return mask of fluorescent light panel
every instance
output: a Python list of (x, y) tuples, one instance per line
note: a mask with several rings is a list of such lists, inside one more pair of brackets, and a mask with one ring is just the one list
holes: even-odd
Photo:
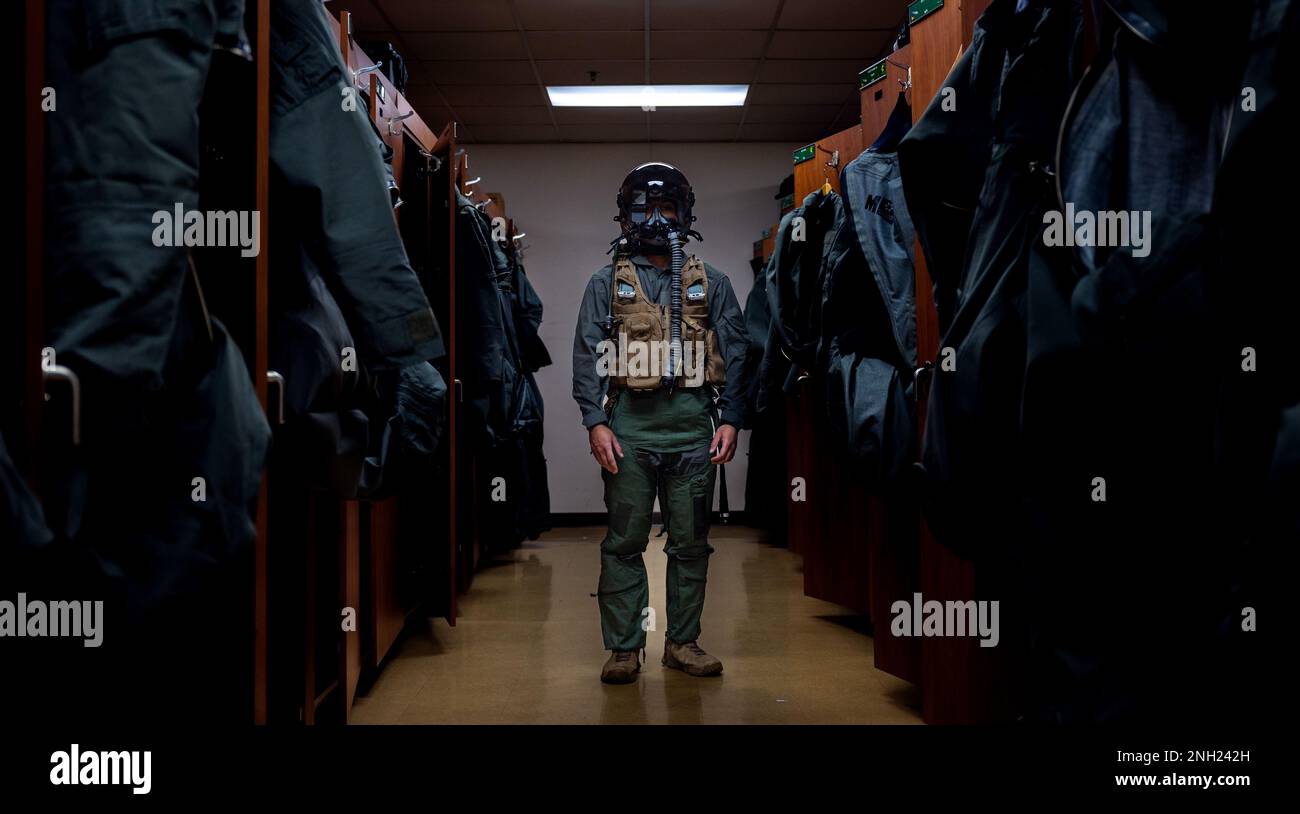
[(559, 107), (650, 107), (707, 106), (743, 106), (749, 85), (593, 85), (589, 86), (548, 86), (547, 89), (552, 105)]

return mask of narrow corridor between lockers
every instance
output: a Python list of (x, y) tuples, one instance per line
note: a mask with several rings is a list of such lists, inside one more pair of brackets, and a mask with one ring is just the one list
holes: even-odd
[(918, 688), (873, 667), (873, 641), (865, 618), (837, 605), (805, 596), (799, 556), (765, 543), (753, 528), (715, 525), (709, 536), (714, 547), (701, 642), (726, 663), (722, 676), (699, 679), (662, 666), (665, 562), (661, 538), (652, 538), (645, 556), (657, 629), (649, 632), (644, 665), (634, 685), (608, 685), (595, 677), (604, 656), (594, 593), (599, 571), (598, 546), (605, 529), (594, 527), (559, 528), (500, 557), (477, 575), (470, 591), (460, 599), (460, 615), (454, 628), (440, 617), (409, 633), (368, 691), (356, 697), (350, 722), (357, 724), (525, 723), (610, 724), (665, 723), (804, 723), (891, 724), (920, 723)]

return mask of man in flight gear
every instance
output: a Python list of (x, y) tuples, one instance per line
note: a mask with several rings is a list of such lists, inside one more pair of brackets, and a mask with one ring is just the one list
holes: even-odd
[(601, 571), (597, 593), (605, 648), (612, 652), (600, 675), (606, 683), (634, 683), (646, 641), (643, 612), (650, 604), (644, 560), (657, 495), (667, 531), (667, 627), (663, 665), (697, 676), (719, 675), (723, 664), (698, 646), (709, 555), (714, 551), (707, 539), (716, 468), (732, 459), (744, 417), (747, 338), (742, 312), (727, 275), (684, 252), (687, 240), (701, 237), (692, 230), (694, 195), (685, 175), (670, 165), (654, 162), (638, 166), (624, 180), (617, 198), (622, 235), (615, 240), (614, 262), (592, 275), (579, 310), (573, 357), (573, 392), (589, 434), (591, 452), (601, 466), (610, 525), (601, 545)]

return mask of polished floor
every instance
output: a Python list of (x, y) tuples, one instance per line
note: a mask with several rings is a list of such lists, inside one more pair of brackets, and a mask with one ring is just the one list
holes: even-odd
[(696, 678), (662, 667), (665, 559), (661, 539), (652, 539), (646, 557), (658, 629), (647, 634), (646, 663), (635, 685), (610, 686), (599, 682), (599, 671), (608, 653), (603, 650), (594, 592), (599, 570), (598, 548), (604, 528), (558, 528), (478, 573), (468, 594), (462, 597), (456, 627), (439, 618), (407, 638), (365, 695), (356, 697), (352, 723), (559, 723), (693, 723), (716, 724), (773, 723), (879, 724), (919, 723), (919, 693), (914, 686), (874, 668), (872, 639), (863, 631), (865, 621), (842, 607), (803, 596), (799, 556), (761, 542), (752, 528), (714, 526), (709, 538), (716, 551), (711, 560), (701, 645), (725, 663), (722, 677)]

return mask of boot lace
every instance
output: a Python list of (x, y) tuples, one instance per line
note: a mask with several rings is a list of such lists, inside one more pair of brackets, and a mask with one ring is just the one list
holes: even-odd
[(697, 641), (694, 640), (681, 645), (686, 649), (696, 656), (707, 656), (707, 653), (698, 646)]

